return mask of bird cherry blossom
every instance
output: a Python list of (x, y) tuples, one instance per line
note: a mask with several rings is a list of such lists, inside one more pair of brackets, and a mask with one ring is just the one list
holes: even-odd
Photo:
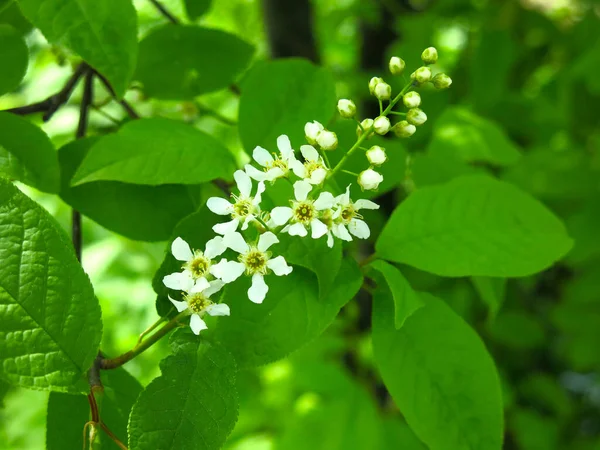
[(259, 181), (273, 181), (279, 178), (288, 176), (291, 166), (296, 160), (288, 135), (282, 135), (277, 138), (277, 146), (279, 150), (279, 155), (275, 155), (275, 157), (262, 147), (258, 146), (253, 150), (253, 159), (265, 169), (262, 171), (249, 164), (245, 166), (246, 173), (253, 179)]
[(271, 257), (271, 253), (267, 251), (272, 245), (280, 242), (273, 232), (266, 232), (260, 235), (256, 245), (251, 245), (247, 243), (239, 232), (233, 232), (224, 237), (227, 246), (239, 254), (238, 261), (228, 261), (224, 259), (214, 266), (216, 276), (226, 283), (233, 282), (244, 273), (252, 277), (252, 284), (248, 291), (248, 298), (255, 303), (262, 303), (269, 289), (263, 277), (271, 272), (278, 276), (284, 276), (292, 272), (293, 268), (287, 265), (284, 256)]
[(233, 175), (240, 193), (238, 196), (232, 194), (233, 203), (221, 197), (212, 197), (207, 200), (207, 207), (214, 213), (220, 215), (230, 215), (233, 219), (228, 222), (217, 224), (212, 229), (218, 234), (224, 235), (237, 230), (240, 223), (242, 223), (241, 229), (244, 230), (248, 228), (248, 224), (260, 214), (260, 208), (261, 196), (265, 189), (265, 185), (263, 181), (259, 181), (257, 187), (256, 194), (251, 197), (252, 185), (252, 181), (248, 174), (241, 170), (237, 170)]
[(322, 184), (325, 179), (328, 170), (322, 158), (314, 147), (310, 145), (302, 145), (300, 149), (305, 161), (303, 165), (300, 161), (293, 162), (292, 171), (300, 178), (304, 179), (311, 184), (316, 185)]
[(357, 212), (362, 209), (378, 210), (380, 206), (370, 200), (362, 199), (353, 202), (350, 198), (350, 184), (344, 193), (336, 197), (335, 200), (337, 207), (333, 215), (333, 222), (332, 231), (335, 236), (343, 240), (350, 241), (352, 240), (351, 234), (361, 239), (367, 239), (370, 235), (370, 230), (366, 222), (362, 221), (362, 216)]
[(217, 292), (223, 287), (224, 283), (220, 280), (214, 280), (209, 282), (204, 278), (199, 278), (184, 294), (184, 301), (178, 301), (170, 297), (168, 297), (179, 313), (186, 311), (191, 315), (190, 322), (190, 326), (194, 334), (198, 335), (203, 330), (208, 328), (202, 317), (205, 313), (211, 316), (230, 316), (230, 307), (225, 304), (216, 304), (210, 300), (211, 295)]

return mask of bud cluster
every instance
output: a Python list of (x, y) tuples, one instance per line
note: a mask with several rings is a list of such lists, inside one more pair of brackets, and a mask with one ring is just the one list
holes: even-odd
[[(330, 151), (336, 149), (338, 144), (338, 139), (336, 133), (325, 129), (323, 125), (316, 121), (306, 123), (304, 130), (307, 141), (312, 145), (318, 145), (323, 150)], [(355, 109), (354, 103), (350, 102), (354, 108)]]

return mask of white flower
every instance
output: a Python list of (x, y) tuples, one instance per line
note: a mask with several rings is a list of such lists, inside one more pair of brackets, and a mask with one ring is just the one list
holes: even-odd
[(372, 95), (375, 93), (375, 88), (379, 83), (383, 83), (384, 81), (382, 78), (378, 77), (372, 77), (369, 82), (368, 87), (369, 85), (369, 90)]
[(389, 64), (389, 68), (390, 72), (394, 75), (398, 75), (402, 74), (405, 68), (405, 61), (398, 57), (394, 56), (390, 58)]
[(271, 212), (271, 221), (277, 226), (288, 224), (282, 231), (294, 236), (306, 237), (308, 233), (307, 229), (310, 228), (312, 238), (317, 239), (326, 234), (328, 230), (327, 226), (319, 219), (319, 214), (328, 209), (332, 208), (334, 202), (334, 198), (332, 194), (328, 192), (322, 192), (316, 200), (308, 199), (308, 194), (311, 190), (312, 186), (304, 180), (294, 183), (295, 201), (291, 201), (292, 207), (275, 207)]
[(369, 133), (369, 131), (373, 126), (374, 122), (373, 119), (367, 118), (360, 123), (360, 126), (357, 126), (357, 136), (360, 137), (363, 133), (364, 132), (368, 132), (370, 136), (372, 133), (372, 129)]
[(358, 183), (363, 190), (373, 190), (377, 189), (379, 185), (383, 180), (383, 176), (374, 170), (369, 168), (359, 174), (358, 179)]
[(411, 124), (417, 126), (419, 126), (423, 124), (427, 121), (427, 115), (421, 109), (417, 108), (413, 108), (408, 111), (407, 116), (407, 121)]
[(261, 196), (265, 189), (264, 181), (258, 181), (257, 191), (254, 197), (251, 196), (252, 186), (252, 181), (248, 174), (241, 170), (237, 170), (233, 175), (240, 193), (239, 197), (232, 194), (233, 203), (221, 197), (212, 197), (207, 200), (207, 207), (214, 213), (220, 215), (231, 215), (232, 219), (230, 222), (221, 223), (213, 226), (213, 230), (217, 233), (223, 235), (236, 230), (242, 221), (242, 230), (247, 229), (249, 222), (253, 220), (260, 212), (260, 208)]
[(223, 253), (227, 248), (221, 236), (218, 236), (208, 241), (203, 252), (199, 250), (192, 251), (188, 243), (180, 237), (175, 238), (171, 246), (171, 252), (176, 259), (184, 262), (182, 267), (183, 271), (168, 275), (163, 278), (163, 282), (165, 286), (171, 289), (188, 291), (194, 284), (197, 280), (205, 278), (210, 272), (213, 258)]
[(390, 122), (388, 118), (384, 116), (380, 116), (375, 119), (373, 123), (373, 127), (376, 133), (381, 135), (385, 135), (389, 130), (391, 126)]
[(362, 209), (378, 210), (380, 206), (371, 201), (364, 199), (360, 199), (353, 203), (350, 198), (350, 184), (345, 193), (335, 198), (338, 208), (333, 215), (333, 222), (332, 231), (335, 236), (343, 240), (349, 241), (353, 240), (348, 231), (353, 235), (361, 239), (367, 239), (370, 235), (370, 230), (367, 224), (362, 220), (362, 216), (357, 212)]
[(419, 83), (424, 83), (431, 80), (432, 76), (431, 70), (427, 67), (423, 66), (419, 68), (416, 71), (411, 74), (411, 79), (415, 80)]
[(391, 96), (391, 86), (388, 84), (384, 82), (379, 82), (375, 87), (374, 93), (376, 97), (380, 100), (389, 100)]
[(169, 299), (180, 313), (187, 310), (191, 317), (190, 322), (190, 326), (193, 332), (197, 335), (203, 330), (207, 328), (206, 323), (202, 320), (202, 316), (206, 313), (212, 316), (229, 316), (231, 312), (227, 304), (216, 304), (210, 300), (210, 296), (219, 291), (224, 284), (221, 280), (216, 280), (209, 282), (204, 278), (200, 278), (196, 282), (184, 295), (184, 301), (179, 301), (175, 300), (169, 296)]
[(304, 130), (307, 141), (312, 145), (316, 144), (319, 133), (324, 130), (324, 126), (316, 120), (312, 122), (307, 122), (305, 125)]
[(293, 163), (292, 168), (293, 172), (300, 178), (304, 179), (311, 184), (318, 185), (324, 181), (328, 170), (322, 158), (314, 147), (307, 145), (303, 145), (300, 149), (305, 160), (304, 164), (297, 160)]
[(422, 53), (421, 57), (422, 61), (426, 64), (434, 64), (436, 63), (438, 59), (438, 55), (437, 51), (435, 47), (427, 47)]
[(251, 165), (245, 165), (246, 173), (253, 179), (259, 181), (274, 181), (275, 179), (287, 176), (291, 167), (296, 159), (289, 139), (287, 135), (282, 135), (277, 138), (277, 146), (279, 150), (279, 154), (274, 157), (267, 150), (262, 147), (258, 146), (253, 150), (253, 158), (260, 166), (265, 167), (263, 171), (257, 169)]
[(382, 165), (387, 160), (387, 156), (384, 148), (376, 145), (366, 151), (366, 156), (370, 164), (377, 166)]
[(338, 110), (341, 116), (345, 118), (351, 118), (355, 116), (356, 112), (356, 107), (355, 103), (351, 100), (347, 99), (339, 99), (337, 106)]
[(264, 280), (264, 276), (271, 271), (278, 276), (282, 276), (287, 275), (292, 272), (293, 268), (288, 266), (283, 256), (278, 256), (272, 259), (270, 252), (267, 251), (272, 245), (279, 242), (278, 238), (271, 232), (265, 232), (259, 236), (257, 246), (252, 246), (247, 243), (239, 232), (232, 232), (224, 238), (228, 247), (240, 254), (237, 261), (228, 261), (224, 259), (214, 266), (216, 275), (227, 284), (234, 281), (244, 273), (252, 277), (252, 284), (248, 292), (248, 296), (251, 301), (255, 303), (262, 303), (269, 289)]
[(397, 123), (393, 128), (394, 133), (399, 137), (404, 138), (412, 136), (416, 130), (416, 126), (412, 124), (405, 120), (404, 120)]
[(421, 98), (418, 92), (414, 91), (412, 91), (407, 93), (403, 96), (403, 101), (404, 105), (408, 108), (415, 108), (421, 105)]
[(317, 138), (317, 143), (321, 149), (326, 150), (336, 150), (338, 143), (338, 139), (336, 133), (326, 130), (322, 130), (319, 134)]

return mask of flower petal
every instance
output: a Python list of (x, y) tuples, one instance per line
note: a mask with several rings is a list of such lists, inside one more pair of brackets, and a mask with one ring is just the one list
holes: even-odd
[(230, 309), (228, 305), (222, 303), (220, 304), (213, 304), (207, 307), (205, 310), (210, 316), (230, 316)]
[(204, 256), (209, 259), (213, 259), (213, 258), (222, 254), (228, 247), (224, 244), (222, 236), (217, 236), (207, 241), (205, 247)]
[(214, 225), (212, 228), (214, 232), (218, 234), (225, 235), (226, 235), (236, 231), (239, 224), (239, 220), (237, 219), (235, 219), (231, 220), (231, 221)]
[(277, 276), (282, 276), (287, 275), (293, 271), (293, 267), (287, 265), (286, 259), (282, 256), (276, 256), (278, 257), (268, 260), (267, 265)]
[(251, 221), (254, 220), (255, 216), (251, 214), (247, 215), (249, 216), (246, 216), (242, 224), (241, 229), (243, 231), (247, 229)]
[(316, 185), (322, 184), (327, 174), (327, 170), (323, 168), (319, 168), (314, 170), (311, 174), (309, 181), (311, 184)]
[(380, 208), (380, 205), (377, 204), (369, 200), (364, 199), (360, 199), (354, 203), (354, 205), (357, 211), (358, 210), (363, 209), (376, 210)]
[(361, 239), (365, 239), (369, 238), (370, 234), (370, 230), (367, 224), (363, 220), (357, 219), (352, 219), (348, 225), (348, 228), (351, 234)]
[(221, 215), (230, 215), (233, 211), (233, 205), (227, 200), (223, 198), (219, 197), (212, 197), (208, 199), (206, 204), (210, 211), (216, 214)]
[(266, 172), (257, 169), (253, 166), (248, 164), (246, 165), (245, 166), (245, 170), (248, 175), (253, 179), (258, 181), (262, 181), (268, 178)]
[(171, 251), (174, 257), (178, 260), (187, 262), (193, 258), (193, 253), (188, 243), (180, 237), (178, 237), (171, 243)]
[(224, 236), (224, 242), (227, 247), (241, 254), (246, 253), (249, 249), (248, 245), (241, 234), (238, 232), (234, 232), (228, 234)]
[(324, 223), (317, 219), (313, 219), (311, 222), (311, 236), (313, 239), (317, 239), (323, 236), (327, 233), (328, 229), (326, 225)]
[(303, 163), (296, 159), (289, 161), (289, 165), (292, 170), (297, 177), (302, 178), (302, 179), (306, 177), (306, 169)]
[(263, 252), (265, 251), (273, 245), (279, 242), (279, 240), (275, 234), (271, 232), (268, 231), (260, 235), (257, 246), (258, 250), (262, 251)]
[(199, 315), (195, 314), (194, 313), (191, 317), (190, 322), (190, 326), (194, 334), (199, 335), (200, 331), (201, 331), (208, 328), (205, 322), (201, 319)]
[(301, 152), (304, 158), (308, 161), (315, 162), (319, 160), (319, 154), (318, 152), (313, 146), (309, 145), (302, 145), (300, 149)]
[(241, 170), (234, 171), (234, 178), (236, 182), (238, 188), (240, 192), (243, 197), (250, 197), (252, 188), (252, 182), (250, 177), (245, 172)]
[(350, 183), (347, 187), (345, 192), (337, 197), (337, 201), (340, 205), (345, 206), (349, 204), (350, 202), (350, 191), (351, 185)]
[(274, 207), (270, 214), (271, 219), (276, 226), (280, 226), (288, 222), (293, 215), (293, 210), (289, 207)]
[(248, 298), (253, 302), (258, 304), (262, 303), (269, 289), (264, 280), (263, 275), (259, 274), (254, 274), (252, 277), (252, 284), (248, 291)]
[(332, 228), (332, 231), (334, 235), (340, 239), (347, 241), (352, 241), (352, 238), (345, 226), (342, 224), (334, 224)]
[(207, 289), (210, 285), (208, 281), (203, 277), (202, 277), (198, 279), (197, 279), (194, 285), (189, 290), (189, 294), (194, 294), (202, 292)]
[(280, 135), (277, 139), (277, 146), (282, 156), (283, 161), (284, 160), (288, 160), (290, 154), (294, 152), (293, 151), (289, 137), (286, 135)]
[(303, 224), (299, 223), (295, 223), (291, 225), (287, 231), (291, 236), (298, 236), (303, 237), (307, 236), (308, 233), (306, 229)]
[(314, 207), (318, 210), (323, 210), (327, 209), (332, 208), (335, 200), (334, 195), (329, 192), (322, 192), (314, 203)]
[(229, 283), (234, 281), (238, 278), (243, 274), (245, 270), (245, 266), (241, 263), (236, 261), (229, 261), (222, 259), (218, 264), (211, 266), (210, 271), (214, 276), (220, 279), (225, 283)]
[(258, 185), (257, 186), (257, 191), (252, 203), (253, 203), (254, 206), (258, 206), (260, 204), (261, 200), (262, 193), (265, 191), (265, 185), (264, 181), (259, 181)]
[(182, 312), (189, 308), (187, 302), (183, 301), (179, 301), (175, 300), (169, 296), (168, 297), (169, 299), (173, 305), (174, 305), (178, 312)]
[(163, 277), (163, 283), (167, 288), (175, 290), (187, 290), (183, 288), (190, 285), (189, 281), (191, 278), (189, 272), (176, 272)]
[(222, 280), (217, 279), (209, 282), (209, 287), (203, 291), (203, 293), (206, 297), (210, 297), (221, 289), (225, 284)]
[(293, 186), (294, 187), (294, 191), (295, 197), (297, 201), (303, 201), (307, 199), (308, 194), (312, 189), (312, 187), (309, 182), (308, 182), (304, 180), (299, 180), (301, 181), (296, 181)]
[(329, 231), (327, 234), (327, 245), (329, 248), (333, 248), (334, 244), (334, 239), (332, 233)]
[(253, 151), (253, 157), (256, 162), (265, 168), (270, 162), (271, 164), (274, 160), (273, 156), (265, 149), (263, 147), (257, 146)]
[(265, 180), (269, 181), (273, 181), (286, 175), (286, 174), (282, 168), (278, 167), (274, 167), (270, 169), (265, 173)]

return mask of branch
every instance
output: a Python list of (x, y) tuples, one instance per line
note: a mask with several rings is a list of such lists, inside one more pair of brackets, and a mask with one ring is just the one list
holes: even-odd
[(19, 115), (26, 115), (40, 112), (44, 112), (43, 121), (46, 122), (50, 119), (59, 108), (69, 100), (71, 94), (79, 80), (85, 73), (89, 66), (83, 62), (78, 65), (75, 71), (67, 81), (63, 88), (57, 93), (40, 102), (32, 103), (34, 104), (9, 109), (4, 111)]
[(106, 78), (99, 72), (95, 71), (95, 75), (97, 76), (113, 98), (118, 101), (128, 114), (130, 118), (134, 119), (138, 119), (140, 118), (139, 114), (135, 111), (129, 103), (123, 99), (118, 99), (118, 98), (114, 90)]
[(179, 20), (168, 11), (163, 5), (158, 2), (158, 0), (150, 0), (150, 1), (161, 14), (166, 18), (173, 24), (179, 24)]

